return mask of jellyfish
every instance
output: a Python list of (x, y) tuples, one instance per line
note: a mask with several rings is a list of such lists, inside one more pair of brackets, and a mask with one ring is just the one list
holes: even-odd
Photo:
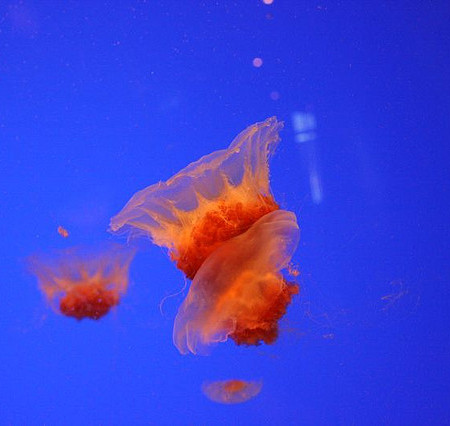
[(66, 316), (81, 320), (85, 318), (97, 320), (106, 315), (112, 307), (118, 305), (121, 296), (126, 292), (128, 284), (128, 272), (129, 266), (134, 256), (134, 250), (126, 248), (117, 244), (112, 244), (100, 250), (86, 250), (80, 247), (73, 248), (45, 256), (39, 255), (33, 255), (28, 259), (29, 269), (37, 278), (40, 288), (53, 308)]
[(202, 386), (203, 393), (211, 400), (218, 403), (227, 404), (235, 404), (245, 402), (259, 394), (262, 388), (262, 381), (246, 381), (238, 379), (230, 379), (230, 380), (210, 382), (205, 382)]
[(111, 219), (110, 230), (115, 233), (128, 232), (131, 236), (142, 235), (148, 236), (155, 244), (168, 248), (170, 256), (189, 279), (193, 279), (204, 261), (224, 242), (246, 231), (261, 217), (279, 208), (270, 190), (268, 161), (280, 139), (278, 133), (283, 124), (273, 117), (250, 126), (238, 135), (227, 149), (216, 151), (192, 163), (165, 182), (159, 182), (136, 193), (119, 213)]
[(229, 337), (239, 345), (257, 345), (263, 342), (270, 344), (274, 342), (278, 335), (278, 321), (284, 314), (294, 295), (299, 292), (298, 284), (287, 282), (281, 271), (287, 267), (299, 240), (299, 230), (294, 213), (282, 210), (277, 210), (262, 217), (244, 233), (227, 241), (208, 257), (197, 273), (186, 297), (179, 309), (174, 323), (173, 338), (176, 347), (182, 355), (190, 352), (194, 354), (207, 355), (216, 343), (226, 341)]
[(299, 290), (298, 284), (287, 282), (281, 271), (287, 268), (299, 239), (299, 230), (294, 213), (281, 210), (270, 190), (269, 160), (280, 139), (278, 133), (283, 126), (274, 116), (264, 121), (250, 126), (238, 135), (227, 149), (216, 151), (192, 163), (165, 182), (159, 182), (136, 193), (119, 213), (111, 219), (110, 230), (114, 233), (128, 232), (130, 236), (146, 235), (157, 245), (167, 248), (176, 265), (193, 283), (176, 316), (173, 335), (175, 345), (181, 353), (207, 354), (214, 344), (231, 338), (239, 345), (255, 345), (274, 342), (278, 335), (278, 322), (284, 314), (293, 297)]

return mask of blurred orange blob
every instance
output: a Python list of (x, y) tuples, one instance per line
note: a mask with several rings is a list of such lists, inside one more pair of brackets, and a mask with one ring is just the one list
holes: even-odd
[(188, 278), (193, 279), (204, 261), (224, 242), (247, 231), (253, 223), (265, 215), (279, 208), (270, 191), (268, 159), (273, 152), (279, 140), (278, 133), (283, 124), (273, 117), (250, 126), (238, 135), (227, 149), (214, 152), (189, 165), (165, 182), (159, 182), (136, 193), (119, 213), (111, 219), (110, 228), (112, 232), (130, 232), (132, 236), (142, 234), (150, 237), (155, 244), (168, 248), (171, 257)]
[(97, 320), (107, 314), (111, 308), (119, 303), (120, 296), (126, 293), (128, 282), (128, 272), (129, 266), (134, 256), (134, 251), (119, 245), (111, 245), (100, 251), (85, 250), (79, 247), (58, 252), (51, 256), (34, 255), (28, 259), (30, 271), (37, 277), (40, 287), (52, 307), (59, 310), (63, 315), (80, 320), (86, 318)]
[(105, 288), (104, 283), (92, 281), (85, 284), (79, 284), (70, 289), (60, 300), (60, 309), (61, 313), (67, 316), (73, 317), (79, 320), (84, 318), (99, 319), (108, 313), (111, 307), (116, 306), (119, 302), (119, 294), (114, 290)]
[(64, 228), (61, 226), (60, 225), (57, 229), (58, 232), (62, 237), (67, 238), (69, 235), (68, 231)]
[(298, 243), (299, 237), (299, 230), (294, 213), (282, 210), (277, 210), (262, 217), (244, 233), (225, 242), (208, 257), (195, 276), (187, 296), (180, 308), (175, 320), (173, 335), (174, 343), (181, 353), (208, 354), (215, 343), (226, 341), (230, 337), (238, 344), (257, 345), (263, 342), (270, 344), (274, 342), (278, 335), (278, 321), (284, 314), (294, 295), (300, 291), (298, 285), (287, 282), (280, 270), (287, 268)]
[(211, 382), (207, 382), (202, 385), (202, 391), (212, 401), (224, 404), (235, 404), (244, 402), (254, 397), (259, 394), (262, 388), (262, 382), (251, 381), (247, 381), (236, 379), (231, 379), (231, 380)]

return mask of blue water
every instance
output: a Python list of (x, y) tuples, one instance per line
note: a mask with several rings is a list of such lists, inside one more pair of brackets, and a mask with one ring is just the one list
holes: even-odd
[[(0, 425), (215, 425), (220, 424), (393, 425), (450, 424), (450, 311), (449, 212), (450, 8), (448, 2), (300, 2), (276, 0), (269, 6), (260, 1), (174, 2), (137, 1), (47, 2), (10, 0), (0, 3), (0, 344)], [(160, 312), (161, 299), (182, 289), (183, 277), (160, 248), (144, 242), (130, 269), (131, 286), (116, 310), (100, 321), (77, 321), (56, 314), (47, 306), (34, 277), (26, 272), (25, 260), (28, 255), (76, 245), (94, 245), (105, 240), (122, 241), (106, 232), (109, 220), (138, 189), (167, 178), (201, 156), (227, 146), (244, 127), (273, 115), (285, 121), (281, 144), (271, 163), (272, 190), (283, 208), (296, 212), (303, 235), (294, 260), (300, 267), (301, 292), (282, 321), (280, 338), (274, 345), (246, 348), (229, 342), (218, 346), (210, 357), (181, 356), (172, 343), (173, 320), (184, 294), (167, 299)], [(201, 392), (202, 382), (232, 378), (264, 381), (260, 395), (241, 405), (224, 406), (208, 400)], [(55, 231), (62, 224), (71, 234), (66, 240)]]

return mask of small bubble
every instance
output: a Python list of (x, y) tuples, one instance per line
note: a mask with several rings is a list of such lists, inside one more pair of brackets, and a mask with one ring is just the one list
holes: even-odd
[(257, 68), (261, 67), (263, 63), (262, 59), (258, 57), (255, 57), (252, 62), (253, 66)]

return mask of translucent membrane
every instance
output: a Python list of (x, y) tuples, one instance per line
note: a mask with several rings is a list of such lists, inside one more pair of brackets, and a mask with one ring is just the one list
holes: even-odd
[(262, 382), (256, 381), (246, 381), (238, 379), (232, 379), (230, 380), (210, 382), (205, 382), (202, 386), (203, 393), (210, 399), (215, 402), (223, 404), (235, 404), (244, 402), (254, 397), (259, 394), (262, 388)]
[(192, 279), (206, 258), (223, 242), (244, 232), (261, 217), (279, 208), (270, 192), (268, 160), (279, 140), (278, 132), (283, 125), (273, 117), (250, 126), (238, 135), (227, 149), (214, 152), (192, 163), (168, 180), (148, 187), (136, 193), (119, 213), (111, 219), (110, 228), (111, 232), (130, 232), (132, 236), (143, 234), (150, 237), (156, 245), (167, 247), (178, 268), (184, 271), (187, 277)]
[(175, 320), (173, 336), (174, 343), (181, 353), (207, 354), (214, 343), (225, 341), (230, 337), (238, 344), (256, 345), (262, 342), (271, 343), (278, 337), (278, 320), (284, 315), (293, 295), (298, 293), (298, 285), (287, 283), (280, 271), (287, 267), (299, 241), (299, 230), (294, 213), (281, 210), (277, 210), (262, 217), (244, 233), (225, 242), (208, 257), (196, 274), (187, 296), (180, 308)]

